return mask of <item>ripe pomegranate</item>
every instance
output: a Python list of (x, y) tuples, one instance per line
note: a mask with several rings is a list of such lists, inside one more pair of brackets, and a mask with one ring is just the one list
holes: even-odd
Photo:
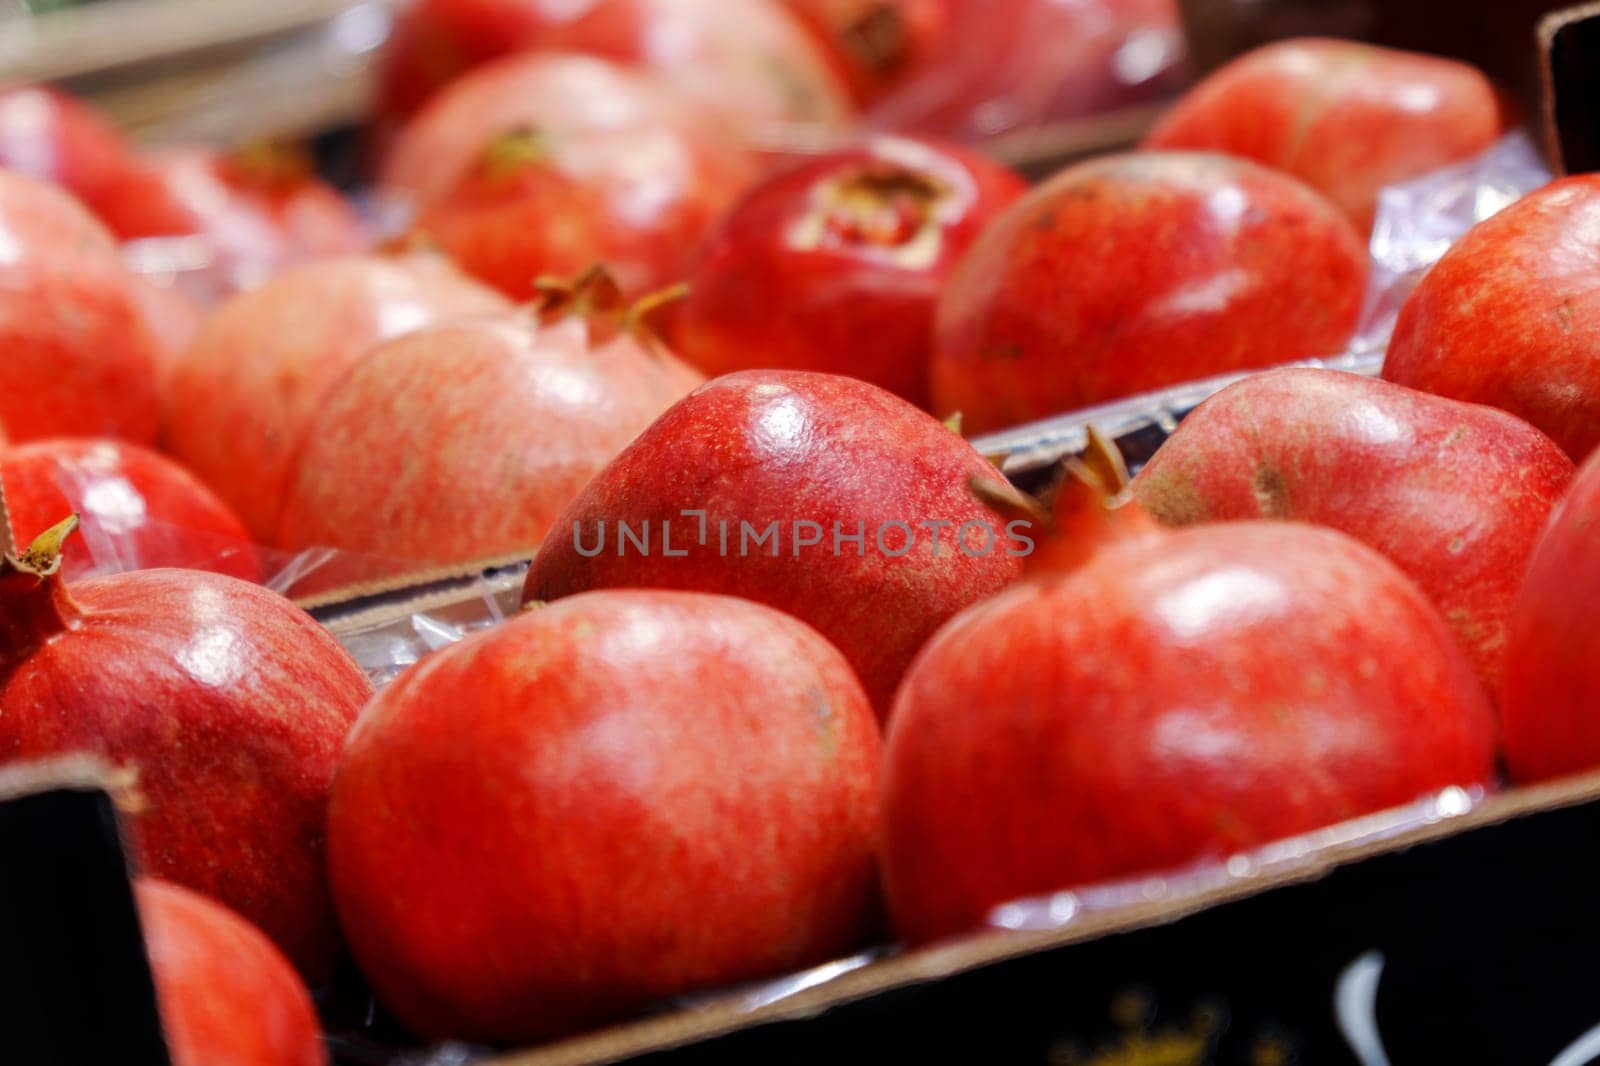
[(1133, 483), (1138, 499), (1153, 516), (1170, 525), (1260, 518), (1305, 521), (1338, 529), (1388, 556), (1429, 596), (1456, 634), (1492, 697), (1498, 697), (1511, 606), (1537, 538), (1573, 476), (1573, 464), (1553, 442), (1531, 426), (1498, 410), (1452, 401), (1351, 374), (1287, 368), (1259, 375), (1225, 389), (1186, 418)]
[(383, 1003), (418, 1034), (510, 1042), (550, 1036), (612, 1020), (666, 997), (817, 964), (852, 949), (869, 932), (875, 912), (879, 740), (870, 706), (844, 659), (812, 630), (774, 610), (726, 596), (622, 590), (586, 595), (540, 609), (434, 655), (382, 692), (358, 723), (339, 764), (329, 816), (329, 850), (335, 897), (352, 949)]
[(416, 256), (404, 258), (350, 257), (314, 262), (288, 271), (259, 288), (233, 297), (208, 318), (199, 337), (172, 371), (168, 382), (165, 439), (168, 450), (202, 479), (239, 515), (258, 542), (269, 542), (276, 533), (283, 495), (304, 427), (330, 387), (365, 352), (379, 342), (448, 318), (504, 310), (507, 302), (433, 257)]
[(336, 926), (326, 886), (322, 845), (327, 794), (342, 738), (372, 690), (363, 672), (329, 633), (291, 603), (260, 587), (216, 574), (185, 570), (146, 570), (77, 582), (69, 588), (60, 577), (62, 543), (77, 522), (73, 518), (40, 535), (29, 550), (0, 564), (0, 763), (85, 751), (135, 770), (144, 808), (128, 827), (134, 860), (142, 870), (204, 892), (234, 908), (267, 933), (312, 981), (327, 976), (337, 949)]
[(146, 321), (139, 279), (123, 266), (111, 235), (77, 203), (57, 188), (21, 175), (0, 170), (0, 339), (8, 363), (8, 384), (0, 392), (0, 415), (15, 441), (60, 435), (107, 435), (148, 443), (154, 439), (159, 418), (158, 345)]
[(390, 118), (410, 116), (449, 82), (486, 61), (533, 50), (589, 54), (654, 73), (700, 107), (739, 127), (746, 140), (763, 145), (783, 145), (796, 135), (816, 137), (840, 127), (852, 114), (848, 93), (815, 43), (776, 0), (742, 0), (734, 5), (712, 0), (587, 0), (578, 4), (533, 0), (419, 0), (401, 16), (380, 68), (380, 111)]
[(1593, 353), (1600, 336), (1600, 253), (1588, 236), (1600, 222), (1600, 175), (1582, 175), (1558, 181), (1521, 200), (1473, 228), (1426, 274), (1402, 307), (1382, 373), (1389, 380), (1443, 396), (1500, 407), (1540, 427), (1579, 462), (1600, 444), (1600, 365)]
[[(653, 340), (641, 308), (627, 308), (609, 275), (595, 271), (572, 286), (552, 286), (542, 304), (523, 312), (442, 323), (372, 349), (329, 393), (309, 424), (284, 504), (276, 543), (290, 548), (335, 547), (349, 554), (320, 569), (294, 591), (299, 595), (492, 558), (527, 558), (535, 552), (557, 516), (597, 472), (654, 419), (705, 379)], [(397, 426), (409, 437), (429, 442), (425, 449), (394, 448)]]
[(318, 1020), (306, 987), (279, 950), (253, 926), (223, 906), (177, 885), (143, 877), (134, 886), (172, 1066), (324, 1066), (329, 1061), (320, 1039)]
[(1252, 51), (1216, 71), (1188, 93), (1149, 134), (1144, 143), (1149, 149), (1221, 151), (1286, 171), (1327, 195), (1363, 234), (1372, 229), (1381, 190), (1481, 154), (1518, 122), (1515, 108), (1482, 72), (1466, 63), (1345, 40), (1299, 39), (1275, 43)]
[(127, 167), (91, 202), (97, 214), (124, 240), (154, 237), (197, 236), (204, 239), (208, 256), (233, 288), (251, 288), (288, 266), (304, 260), (360, 252), (369, 243), (360, 219), (340, 194), (315, 176), (310, 160), (295, 148), (263, 144), (225, 153), (205, 147), (177, 147), (148, 152)]
[(1102, 158), (1071, 167), (1035, 189), (996, 220), (968, 252), (945, 290), (938, 312), (932, 389), (938, 412), (962, 411), (972, 431), (992, 430), (1196, 378), (1339, 353), (1353, 333), (1363, 304), (1368, 265), (1361, 239), (1330, 203), (1295, 179), (1244, 161), (1204, 154), (1142, 153)]
[(1488, 782), (1494, 770), (1495, 728), (1489, 703), (1448, 628), (1420, 591), (1384, 557), (1335, 531), (1287, 523), (1230, 523), (1164, 533), (1139, 506), (1069, 478), (1053, 509), (1058, 540), (1033, 557), (1038, 569), (1018, 586), (961, 614), (928, 643), (897, 695), (886, 744), (883, 875), (894, 926), (913, 942), (959, 933), (1008, 900), (1169, 868), (1227, 854), (1406, 802), (1439, 788)]
[(966, 489), (969, 478), (1001, 482), (995, 469), (957, 434), (898, 398), (865, 382), (831, 375), (792, 371), (748, 371), (714, 379), (669, 410), (596, 476), (557, 521), (528, 574), (523, 600), (548, 600), (596, 588), (657, 587), (737, 595), (785, 610), (815, 627), (845, 653), (879, 711), (886, 711), (895, 686), (918, 648), (949, 616), (1005, 587), (1019, 572), (1023, 541), (1000, 527)]
[(872, 104), (917, 67), (917, 61), (948, 38), (951, 4), (942, 0), (786, 0), (788, 7), (812, 33), (860, 106)]
[[(987, 0), (872, 0), (852, 5), (836, 0), (830, 5), (845, 13), (855, 7), (854, 32), (864, 35), (869, 66), (883, 70), (865, 119), (874, 127), (971, 140), (1024, 129), (1045, 122), (1084, 117), (1146, 99), (1172, 83), (1183, 48), (1175, 0), (1009, 0), (1003, 5)], [(828, 0), (800, 0), (817, 6)]]
[(0, 475), (14, 526), (31, 530), (43, 528), (64, 513), (77, 512), (82, 520), (82, 536), (63, 547), (62, 579), (73, 582), (90, 573), (169, 567), (204, 569), (258, 583), (263, 578), (260, 562), (241, 522), (215, 495), (186, 470), (161, 454), (122, 441), (67, 438), (32, 442), (0, 451)]
[(90, 200), (129, 163), (131, 152), (121, 133), (93, 107), (65, 93), (43, 85), (13, 85), (0, 89), (0, 168), (59, 185), (79, 199)]
[(682, 280), (699, 240), (754, 177), (750, 160), (701, 117), (676, 105), (651, 80), (589, 57), (532, 54), (503, 60), (474, 72), (442, 93), (400, 134), (386, 160), (382, 178), (392, 195), (414, 194), (420, 207), (412, 239), (441, 246), (469, 271), (516, 297), (529, 296), (539, 275), (571, 276), (600, 260), (606, 263), (634, 297)]
[(1580, 470), (1568, 497), (1557, 507), (1532, 556), (1523, 585), (1512, 609), (1501, 712), (1506, 760), (1512, 779), (1521, 784), (1600, 768), (1600, 722), (1595, 715), (1595, 699), (1600, 690), (1600, 624), (1600, 567), (1594, 554), (1594, 533), (1600, 520), (1600, 457), (1591, 457)]
[(743, 369), (774, 367), (828, 371), (863, 378), (926, 408), (933, 314), (938, 297), (958, 259), (992, 218), (1025, 192), (1023, 180), (1002, 166), (961, 148), (879, 136), (774, 177), (745, 197), (707, 242), (690, 277), (689, 297), (676, 321), (675, 340), (686, 357), (712, 375)]

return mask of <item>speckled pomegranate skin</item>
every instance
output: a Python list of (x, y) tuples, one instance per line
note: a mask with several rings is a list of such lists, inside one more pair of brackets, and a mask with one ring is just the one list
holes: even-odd
[(322, 851), (327, 796), (340, 743), (371, 690), (364, 673), (327, 631), (284, 599), (257, 586), (199, 571), (151, 570), (87, 580), (68, 587), (59, 580), (7, 569), (0, 577), (0, 761), (12, 762), (83, 750), (134, 770), (143, 808), (129, 823), (133, 859), (141, 870), (214, 896), (262, 928), (312, 981), (328, 976), (338, 943)]
[(134, 886), (172, 1066), (324, 1066), (328, 1062), (311, 997), (293, 968), (272, 942), (242, 918), (209, 899), (174, 884), (143, 877)]
[(261, 565), (242, 523), (207, 487), (171, 459), (139, 446), (108, 440), (57, 438), (0, 450), (0, 472), (14, 529), (42, 531), (66, 514), (76, 512), (95, 529), (82, 531), (64, 547), (62, 574), (70, 582), (95, 567), (89, 538), (103, 538), (128, 568), (196, 567), (259, 583), (262, 577)]
[[(311, 421), (287, 494), (277, 541), (290, 549), (330, 545), (363, 557), (336, 560), (295, 590), (297, 596), (445, 564), (457, 564), (536, 551), (555, 519), (595, 474), (656, 418), (705, 379), (658, 344), (626, 332), (602, 338), (582, 316), (542, 325), (525, 313), (452, 322), (407, 335), (373, 350), (335, 387)], [(396, 432), (428, 444), (423, 448), (395, 447)]]
[(1600, 444), (1600, 359), (1596, 355), (1596, 338), (1600, 336), (1600, 247), (1592, 237), (1600, 225), (1600, 176), (1588, 175), (1562, 179), (1532, 194), (1472, 229), (1432, 268), (1403, 305), (1383, 370), (1386, 379), (1443, 396), (1500, 407), (1544, 430), (1579, 463)]
[(1330, 203), (1295, 179), (1246, 161), (1205, 154), (1143, 153), (1103, 158), (1070, 167), (1034, 190), (995, 221), (966, 255), (947, 287), (938, 311), (932, 384), (936, 413), (962, 411), (972, 432), (1002, 428), (1175, 383), (1231, 371), (1335, 354), (1344, 348), (1357, 323), (1365, 293), (1367, 259), (1361, 240)]
[(1600, 525), (1600, 458), (1591, 457), (1581, 468), (1568, 496), (1556, 509), (1533, 554), (1512, 613), (1502, 706), (1505, 758), (1513, 780), (1522, 784), (1600, 768), (1600, 611), (1600, 561), (1594, 549)]
[(690, 293), (675, 322), (674, 338), (685, 355), (712, 376), (737, 370), (775, 367), (847, 374), (874, 383), (926, 408), (935, 302), (959, 259), (991, 219), (1025, 192), (1024, 182), (1008, 169), (962, 148), (895, 137), (878, 137), (773, 177), (747, 195), (709, 238), (690, 277)]
[(166, 448), (223, 498), (262, 544), (274, 537), (292, 459), (307, 422), (331, 386), (369, 349), (382, 341), (449, 318), (504, 310), (508, 304), (499, 295), (461, 275), (442, 260), (420, 256), (403, 258), (349, 257), (308, 264), (286, 272), (259, 288), (233, 297), (208, 319), (199, 337), (173, 370), (168, 383), (165, 435)]
[[(955, 433), (894, 395), (855, 379), (797, 371), (748, 371), (716, 378), (665, 413), (597, 476), (558, 519), (526, 578), (524, 600), (549, 600), (591, 589), (625, 587), (670, 588), (741, 596), (787, 611), (816, 628), (844, 652), (878, 709), (885, 712), (896, 685), (917, 649), (939, 625), (964, 607), (1000, 590), (1020, 573), (1020, 559), (1009, 554), (1003, 528), (968, 490), (969, 478), (1001, 479), (992, 466)], [(985, 522), (996, 536), (988, 555), (970, 557), (955, 546), (956, 531), (967, 521)], [(891, 522), (907, 522), (916, 538), (908, 550), (893, 558), (875, 544), (878, 531)], [(656, 538), (648, 555), (629, 547), (618, 552), (618, 520), (637, 533), (648, 520)], [(794, 548), (793, 522), (815, 522), (822, 530), (818, 544)], [(779, 524), (777, 550), (740, 540), (745, 522), (754, 536)], [(576, 533), (592, 549), (602, 521), (609, 532), (605, 551), (588, 559), (578, 552)], [(891, 552), (906, 549), (906, 533), (890, 529), (883, 542)], [(844, 535), (865, 534), (862, 545), (834, 541), (835, 523)], [(699, 542), (699, 521), (682, 511), (704, 510), (706, 539)], [(922, 522), (946, 522), (935, 557), (934, 532)], [(688, 554), (667, 556), (661, 522), (670, 522), (671, 550)], [(729, 549), (724, 556), (719, 526), (729, 523)], [(981, 532), (974, 530), (971, 549), (982, 550)]]
[(328, 822), (333, 887), (350, 944), (383, 1003), (419, 1034), (514, 1043), (609, 1021), (661, 998), (792, 970), (846, 953), (869, 932), (875, 911), (879, 741), (871, 708), (843, 658), (816, 633), (783, 614), (747, 601), (688, 593), (623, 591), (580, 596), (527, 614), (427, 659), (383, 692), (362, 715), (339, 765)]
[(0, 391), (0, 417), (14, 441), (61, 435), (111, 436), (146, 443), (154, 441), (159, 420), (158, 349), (146, 319), (137, 278), (120, 261), (113, 237), (77, 203), (53, 186), (0, 169), (0, 312), (0, 350), (5, 352), (8, 381)]
[(1510, 610), (1535, 543), (1574, 475), (1572, 463), (1552, 441), (1526, 423), (1495, 409), (1452, 401), (1351, 374), (1303, 368), (1267, 372), (1225, 389), (1190, 415), (1134, 481), (1140, 503), (1169, 526), (1244, 519), (1287, 519), (1331, 526), (1383, 553), (1418, 583), (1453, 629), (1492, 697), (1498, 698)]
[(1372, 229), (1381, 190), (1481, 154), (1516, 123), (1515, 109), (1482, 72), (1470, 65), (1439, 57), (1389, 49), (1353, 41), (1312, 38), (1279, 42), (1249, 52), (1206, 78), (1171, 109), (1144, 140), (1147, 149), (1219, 151), (1289, 172), (1329, 197), (1363, 234)]
[(1488, 702), (1448, 629), (1424, 596), (1388, 560), (1338, 532), (1285, 523), (1228, 523), (1104, 546), (1075, 571), (1044, 573), (959, 616), (929, 643), (899, 691), (886, 742), (883, 878), (898, 932), (916, 943), (965, 931), (1008, 900), (1224, 857), (1229, 853), (1407, 802), (1440, 787), (1486, 783), (1494, 771), (1494, 726)]

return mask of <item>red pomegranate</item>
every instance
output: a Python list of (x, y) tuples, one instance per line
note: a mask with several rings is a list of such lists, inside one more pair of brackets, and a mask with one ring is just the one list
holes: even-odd
[(206, 893), (234, 908), (268, 934), (312, 981), (327, 976), (337, 949), (336, 925), (326, 885), (322, 845), (327, 794), (343, 737), (372, 689), (358, 666), (328, 632), (289, 602), (258, 586), (215, 574), (184, 570), (145, 570), (66, 585), (59, 576), (61, 545), (77, 522), (72, 518), (37, 538), (29, 550), (0, 564), (0, 761), (9, 762), (85, 750), (134, 771), (143, 809), (130, 825), (132, 852), (140, 869)]
[(682, 280), (701, 237), (755, 176), (749, 158), (703, 118), (665, 96), (651, 80), (596, 59), (562, 54), (511, 57), (475, 71), (438, 96), (399, 136), (386, 160), (381, 179), (393, 195), (413, 194), (420, 205), (413, 240), (439, 245), (467, 269), (516, 297), (529, 296), (539, 275), (573, 276), (596, 262), (605, 262), (634, 297)]
[(1573, 464), (1553, 442), (1531, 426), (1498, 410), (1448, 400), (1351, 374), (1287, 368), (1262, 374), (1225, 389), (1187, 417), (1135, 480), (1133, 488), (1144, 508), (1168, 525), (1249, 519), (1287, 519), (1331, 526), (1380, 551), (1418, 583), (1453, 629), (1492, 697), (1498, 697), (1511, 607), (1539, 533), (1572, 479)]
[(316, 177), (305, 154), (283, 145), (263, 145), (227, 152), (201, 147), (171, 147), (142, 155), (102, 189), (90, 206), (124, 240), (153, 237), (194, 236), (204, 239), (206, 254), (234, 288), (251, 288), (295, 262), (362, 251), (369, 241), (352, 206), (336, 191)]
[(1143, 100), (1172, 84), (1182, 52), (1178, 7), (1174, 0), (1008, 0), (1002, 5), (989, 0), (857, 0), (791, 0), (840, 10), (850, 20), (844, 29), (864, 42), (868, 67), (878, 69), (874, 98), (864, 117), (873, 127), (970, 140), (1027, 130), (1038, 124), (1093, 115)]
[[(573, 286), (552, 287), (541, 305), (522, 312), (446, 323), (406, 335), (370, 351), (330, 392), (309, 424), (286, 495), (276, 543), (289, 548), (336, 547), (347, 553), (294, 589), (298, 596), (478, 560), (532, 556), (557, 516), (597, 472), (654, 419), (705, 379), (654, 340), (640, 307), (628, 308), (604, 271), (589, 274)], [(429, 442), (424, 449), (394, 447), (397, 427), (409, 438)]]
[(787, 6), (813, 34), (859, 105), (868, 106), (917, 69), (918, 61), (936, 49), (949, 32), (950, 4), (942, 0), (786, 0)]
[(112, 237), (89, 213), (59, 189), (24, 176), (0, 169), (0, 350), (6, 353), (8, 382), (0, 392), (0, 416), (15, 441), (60, 435), (112, 436), (143, 442), (153, 441), (159, 419), (158, 344), (147, 323), (140, 287), (144, 282), (124, 267)]
[(886, 711), (897, 682), (919, 647), (949, 616), (1005, 587), (1019, 572), (1023, 542), (998, 526), (966, 489), (970, 478), (1000, 483), (996, 470), (956, 433), (890, 393), (852, 378), (795, 371), (748, 371), (714, 379), (668, 411), (595, 477), (557, 521), (528, 574), (523, 599), (543, 601), (598, 588), (655, 587), (736, 595), (785, 610), (813, 626), (844, 652), (879, 711)]
[(1385, 379), (1451, 398), (1500, 407), (1540, 427), (1579, 462), (1600, 445), (1600, 361), (1593, 356), (1600, 339), (1600, 248), (1588, 236), (1600, 223), (1600, 175), (1582, 175), (1560, 180), (1530, 195), (1473, 228), (1425, 275), (1402, 307), (1383, 370)]
[(0, 168), (57, 184), (80, 199), (90, 200), (130, 162), (131, 152), (121, 133), (93, 107), (63, 92), (42, 85), (14, 85), (0, 89)]
[(260, 561), (240, 520), (187, 470), (162, 455), (122, 441), (67, 438), (32, 442), (0, 451), (0, 474), (14, 527), (30, 530), (42, 529), (63, 514), (76, 511), (82, 520), (81, 535), (63, 548), (62, 578), (72, 583), (91, 572), (107, 573), (166, 567), (204, 569), (259, 583), (262, 577)]
[(324, 1066), (329, 1061), (320, 1039), (318, 1020), (306, 988), (283, 954), (253, 926), (221, 905), (177, 885), (145, 877), (135, 883), (136, 896), (172, 1066)]
[(1535, 550), (1512, 612), (1501, 710), (1506, 761), (1514, 782), (1533, 782), (1600, 768), (1600, 720), (1595, 711), (1600, 685), (1600, 566), (1594, 552), (1594, 535), (1600, 521), (1600, 457), (1591, 457), (1582, 467), (1567, 498), (1556, 509)]
[(960, 148), (893, 137), (878, 137), (773, 177), (745, 197), (709, 239), (690, 278), (689, 297), (676, 321), (675, 340), (687, 358), (712, 375), (738, 370), (773, 367), (827, 371), (863, 378), (926, 408), (934, 305), (961, 255), (993, 217), (1024, 193), (1024, 182), (1007, 168)]
[(588, 0), (579, 4), (533, 0), (419, 0), (401, 16), (380, 68), (380, 110), (390, 118), (411, 115), (448, 83), (486, 61), (533, 50), (589, 54), (654, 73), (699, 106), (740, 127), (744, 137), (755, 144), (784, 145), (798, 135), (811, 139), (840, 127), (852, 111), (847, 92), (817, 46), (776, 0), (740, 0), (735, 5), (712, 0)]
[(973, 431), (993, 430), (1196, 378), (1340, 353), (1356, 327), (1364, 300), (1368, 262), (1360, 237), (1330, 203), (1295, 179), (1245, 161), (1204, 154), (1138, 153), (1102, 158), (1068, 168), (1015, 204), (981, 235), (948, 283), (938, 311), (932, 380), (936, 411), (963, 413)]
[(350, 257), (310, 263), (286, 272), (259, 288), (233, 297), (208, 319), (201, 333), (171, 373), (168, 384), (165, 438), (168, 450), (212, 488), (238, 514), (259, 543), (273, 539), (294, 453), (306, 424), (328, 390), (360, 356), (377, 343), (448, 318), (505, 310), (506, 301), (433, 257)]
[(1053, 511), (1058, 541), (1036, 555), (1037, 570), (1015, 588), (960, 615), (930, 641), (897, 694), (886, 745), (884, 879), (893, 921), (903, 936), (919, 942), (967, 930), (1005, 901), (1215, 858), (1416, 799), (1434, 789), (1487, 782), (1494, 771), (1495, 728), (1489, 703), (1446, 625), (1420, 591), (1382, 556), (1335, 531), (1285, 523), (1231, 523), (1163, 533), (1140, 508), (1069, 478)]
[(843, 658), (813, 631), (777, 611), (730, 597), (624, 590), (586, 595), (536, 610), (429, 658), (383, 692), (363, 715), (340, 761), (328, 820), (334, 894), (351, 947), (384, 1004), (418, 1034), (509, 1042), (551, 1036), (611, 1020), (670, 996), (793, 970), (849, 951), (868, 933), (875, 913), (879, 742), (871, 708)]
[(1149, 149), (1221, 151), (1284, 170), (1326, 194), (1363, 234), (1372, 228), (1381, 190), (1481, 154), (1518, 121), (1514, 107), (1481, 71), (1465, 63), (1346, 40), (1298, 39), (1268, 45), (1240, 57), (1206, 78), (1175, 105), (1143, 142)]

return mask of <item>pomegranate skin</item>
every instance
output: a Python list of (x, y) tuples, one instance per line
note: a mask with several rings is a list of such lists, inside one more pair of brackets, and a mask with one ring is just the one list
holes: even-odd
[(1594, 533), (1600, 520), (1600, 458), (1591, 457), (1581, 468), (1566, 499), (1555, 510), (1535, 550), (1512, 612), (1501, 712), (1506, 763), (1514, 783), (1532, 783), (1600, 767), (1600, 716), (1595, 715), (1596, 694), (1600, 692), (1600, 628), (1596, 622), (1600, 600), (1600, 568), (1594, 556)]
[(1361, 240), (1330, 203), (1293, 178), (1242, 160), (1205, 154), (1141, 153), (1098, 159), (1068, 168), (1013, 205), (980, 236), (947, 285), (937, 315), (932, 384), (936, 412), (962, 411), (972, 432), (993, 430), (1196, 378), (1342, 352), (1356, 326), (1364, 298), (1368, 266)]
[(1149, 512), (1168, 525), (1248, 519), (1286, 519), (1330, 526), (1387, 555), (1427, 594), (1452, 628), (1492, 697), (1498, 699), (1511, 607), (1537, 539), (1573, 477), (1573, 464), (1553, 442), (1523, 421), (1491, 408), (1459, 403), (1351, 374), (1305, 369), (1269, 371), (1223, 390), (1187, 417), (1134, 481), (1134, 493)]
[(59, 185), (79, 199), (89, 201), (128, 164), (132, 153), (120, 132), (90, 105), (58, 90), (42, 85), (17, 85), (0, 89), (0, 168)]
[(148, 326), (138, 287), (145, 283), (121, 264), (113, 238), (86, 210), (57, 188), (21, 175), (0, 170), (0, 231), (8, 235), (0, 262), (0, 349), (6, 352), (9, 382), (0, 392), (0, 416), (15, 441), (62, 435), (111, 436), (146, 443), (154, 441), (159, 420), (158, 345)]
[(1288, 172), (1328, 196), (1363, 234), (1372, 230), (1381, 190), (1484, 153), (1516, 123), (1515, 109), (1484, 73), (1466, 63), (1345, 40), (1299, 39), (1267, 45), (1236, 59), (1201, 82), (1173, 107), (1143, 142), (1146, 149), (1217, 151), (1249, 159)]
[(72, 582), (94, 570), (96, 561), (88, 543), (92, 539), (124, 569), (183, 568), (202, 569), (260, 583), (262, 567), (243, 525), (214, 494), (186, 470), (161, 454), (124, 442), (87, 439), (56, 439), (21, 445), (0, 452), (0, 477), (14, 528), (41, 530), (64, 514), (77, 512), (85, 522), (83, 533), (64, 547), (62, 575)]
[[(561, 516), (530, 568), (523, 601), (548, 600), (598, 588), (653, 587), (736, 595), (787, 611), (816, 628), (844, 652), (879, 711), (886, 711), (896, 685), (921, 643), (958, 610), (1000, 590), (1020, 573), (1020, 562), (992, 515), (968, 492), (969, 479), (1002, 482), (994, 468), (956, 433), (882, 389), (849, 378), (797, 371), (747, 371), (715, 379), (669, 410), (592, 480)], [(967, 522), (984, 522), (995, 536), (990, 553), (976, 556), (956, 546), (957, 531)], [(618, 521), (637, 533), (648, 521), (657, 539), (648, 555), (620, 544)], [(817, 523), (820, 543), (796, 547), (795, 522)], [(779, 528), (772, 548), (741, 538), (746, 523), (753, 539), (776, 523)], [(578, 552), (578, 540), (590, 551), (604, 522), (611, 538), (593, 558)], [(883, 551), (876, 544), (878, 531), (897, 521), (912, 528), (886, 532)], [(861, 545), (834, 540), (837, 525), (842, 536), (865, 535)], [(723, 554), (719, 529), (728, 522), (730, 548)], [(665, 520), (674, 554), (661, 541)], [(704, 512), (704, 526), (683, 512)], [(968, 548), (980, 551), (982, 540), (974, 536)], [(950, 523), (943, 529), (922, 526), (926, 522)]]
[(1600, 223), (1600, 176), (1588, 175), (1562, 179), (1522, 199), (1470, 230), (1424, 277), (1402, 307), (1382, 372), (1386, 379), (1438, 395), (1498, 407), (1520, 417), (1547, 433), (1579, 463), (1600, 444), (1600, 360), (1593, 355), (1600, 325), (1600, 255), (1586, 235)]
[(327, 631), (284, 599), (255, 585), (200, 571), (149, 570), (87, 580), (68, 587), (58, 579), (12, 569), (0, 576), (0, 763), (86, 751), (133, 770), (144, 808), (129, 824), (132, 855), (140, 870), (183, 884), (227, 904), (267, 933), (311, 981), (326, 978), (338, 949), (338, 936), (327, 885), (322, 845), (328, 790), (343, 737), (372, 690), (363, 672)]
[(676, 320), (675, 338), (684, 355), (712, 376), (737, 370), (776, 367), (848, 374), (878, 385), (927, 408), (933, 308), (959, 257), (994, 216), (1023, 194), (1027, 186), (1009, 169), (958, 147), (891, 137), (878, 137), (774, 177), (747, 195), (709, 238), (691, 275), (689, 296)]
[(962, 614), (930, 642), (899, 691), (886, 743), (883, 871), (892, 919), (901, 934), (918, 943), (973, 928), (1002, 902), (1211, 859), (1415, 799), (1434, 789), (1487, 782), (1494, 770), (1494, 727), (1488, 701), (1446, 626), (1420, 592), (1385, 558), (1335, 531), (1282, 523), (1231, 523), (1101, 546), (1076, 572), (1044, 574)]
[[(311, 420), (285, 502), (277, 543), (289, 548), (337, 547), (358, 557), (336, 559), (294, 590), (303, 595), (447, 565), (534, 554), (559, 513), (610, 460), (654, 419), (705, 379), (663, 348), (625, 331), (605, 338), (599, 322), (576, 316), (543, 326), (527, 312), (446, 323), (407, 335), (372, 350), (337, 384)], [(429, 446), (421, 450), (394, 447), (396, 428)]]
[(177, 885), (143, 877), (134, 886), (172, 1066), (325, 1066), (327, 1060), (310, 995), (287, 959), (260, 931), (221, 905)]
[(697, 105), (738, 126), (746, 139), (756, 143), (782, 143), (795, 127), (825, 132), (843, 125), (853, 110), (844, 84), (806, 32), (775, 0), (743, 0), (733, 5), (714, 0), (602, 0), (564, 7), (541, 0), (420, 0), (402, 15), (379, 69), (380, 113), (390, 119), (414, 114), (445, 85), (487, 61), (529, 51), (582, 53), (657, 74)]
[(364, 713), (341, 759), (330, 810), (329, 845), (334, 889), (350, 944), (383, 1003), (418, 1034), (509, 1042), (535, 1039), (609, 1021), (668, 996), (793, 970), (847, 953), (870, 931), (876, 909), (879, 740), (871, 708), (843, 658), (816, 633), (783, 614), (747, 601), (689, 593), (623, 591), (590, 594), (541, 608), (430, 657), (383, 692)]
[(90, 204), (109, 228), (124, 240), (169, 236), (204, 236), (211, 256), (222, 266), (233, 288), (252, 287), (297, 261), (361, 252), (369, 242), (354, 208), (332, 187), (316, 178), (309, 164), (282, 148), (227, 153), (204, 147), (184, 146), (149, 152), (132, 161)]
[(293, 460), (306, 424), (330, 388), (366, 351), (380, 342), (445, 319), (505, 310), (505, 299), (459, 274), (444, 261), (422, 256), (391, 259), (365, 256), (326, 260), (291, 269), (260, 288), (234, 296), (208, 318), (199, 337), (173, 369), (168, 381), (165, 448), (211, 487), (239, 516), (260, 543), (273, 539)]

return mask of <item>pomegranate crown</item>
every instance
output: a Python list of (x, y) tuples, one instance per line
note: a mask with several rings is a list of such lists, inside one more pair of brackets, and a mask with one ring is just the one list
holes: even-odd
[(659, 341), (659, 334), (649, 320), (661, 310), (687, 296), (689, 287), (683, 282), (629, 302), (611, 271), (602, 264), (596, 264), (574, 279), (570, 280), (549, 276), (538, 277), (534, 283), (537, 294), (530, 306), (538, 321), (547, 325), (572, 317), (585, 319), (596, 341), (604, 343), (625, 332), (652, 344)]

